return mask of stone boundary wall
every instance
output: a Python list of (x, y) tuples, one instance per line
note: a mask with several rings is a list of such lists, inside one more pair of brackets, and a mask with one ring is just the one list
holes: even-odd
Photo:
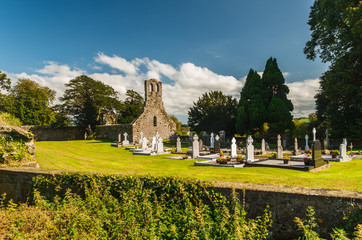
[[(322, 237), (328, 237), (327, 233), (332, 231), (332, 227), (336, 227), (341, 223), (344, 213), (348, 213), (351, 209), (357, 212), (357, 208), (351, 208), (352, 205), (362, 204), (362, 192), (357, 192), (341, 190), (317, 189), (298, 187), (243, 183), (218, 182), (214, 182), (213, 190), (229, 197), (234, 187), (242, 200), (243, 198), (243, 189), (245, 189), (245, 208), (248, 213), (248, 217), (254, 218), (263, 214), (265, 208), (269, 205), (269, 210), (272, 212), (273, 226), (272, 230), (274, 239), (293, 239), (297, 238), (298, 234), (294, 218), (297, 217), (304, 218), (307, 206), (312, 206), (316, 212), (315, 216), (319, 223)], [(60, 171), (35, 170), (27, 169), (0, 169), (0, 195), (6, 191), (8, 199), (12, 199), (16, 202), (25, 202), (30, 195), (32, 178), (38, 175), (49, 175), (60, 174)]]
[(86, 129), (82, 127), (70, 126), (66, 127), (54, 128), (47, 126), (22, 126), (22, 128), (26, 129), (34, 134), (34, 139), (37, 141), (58, 141), (77, 140), (83, 140)]
[(102, 125), (96, 126), (95, 133), (96, 131), (96, 138), (99, 139), (105, 139), (114, 141), (118, 141), (118, 134), (121, 133), (121, 141), (125, 140), (124, 139), (123, 134), (125, 132), (127, 132), (128, 136), (129, 137), (127, 137), (130, 142), (132, 142), (132, 134), (133, 136), (132, 129), (132, 125), (130, 124), (117, 124), (113, 125)]

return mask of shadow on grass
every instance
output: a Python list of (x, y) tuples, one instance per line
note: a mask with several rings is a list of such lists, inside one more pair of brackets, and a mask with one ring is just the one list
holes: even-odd
[[(105, 139), (96, 139), (94, 140), (86, 140), (86, 142), (84, 143), (88, 144), (92, 144), (107, 143), (116, 143), (116, 141), (109, 140)], [(88, 141), (93, 141), (92, 142), (88, 142)], [(97, 142), (94, 142), (95, 141)]]

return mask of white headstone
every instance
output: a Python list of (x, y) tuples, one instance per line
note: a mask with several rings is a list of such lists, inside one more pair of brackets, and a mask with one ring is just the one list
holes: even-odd
[(246, 158), (247, 162), (253, 162), (254, 160), (254, 151), (253, 140), (250, 134), (247, 138), (247, 145), (246, 154), (247, 154)]
[(156, 140), (157, 141), (155, 136), (153, 136), (152, 140), (152, 144), (151, 149), (154, 150), (155, 150), (156, 146), (156, 142), (157, 144)]
[(231, 157), (237, 157), (237, 147), (235, 138), (233, 136), (232, 140), (231, 149)]
[(121, 133), (119, 133), (118, 136), (118, 143), (121, 143)]
[(144, 138), (143, 136), (142, 143), (142, 149), (147, 149), (147, 145), (148, 141), (145, 136)]
[(261, 145), (261, 154), (264, 154), (262, 155), (266, 154), (265, 140), (263, 137)]
[(197, 158), (199, 155), (199, 145), (198, 138), (197, 134), (194, 134), (193, 138), (192, 151), (192, 158)]
[(339, 149), (340, 153), (339, 158), (341, 158), (343, 160), (347, 160), (347, 142), (346, 138), (343, 138), (343, 140), (342, 145), (341, 143)]
[(177, 137), (176, 150), (176, 152), (182, 152), (181, 143), (180, 137)]
[(298, 155), (298, 145), (297, 138), (295, 138), (295, 139), (294, 143), (295, 141), (294, 146), (294, 154), (297, 155)]
[(140, 135), (139, 145), (140, 143), (142, 146), (143, 140), (143, 133), (141, 130)]
[(158, 153), (162, 153), (163, 151), (163, 139), (160, 137), (158, 137), (157, 140), (155, 152)]
[(215, 134), (211, 133), (210, 138), (210, 146), (213, 147), (214, 147), (215, 143), (215, 140), (214, 135)]
[(313, 142), (316, 141), (316, 130), (314, 127), (312, 131), (313, 131)]
[(284, 158), (283, 157), (283, 148), (281, 144), (281, 137), (282, 136), (278, 135), (277, 146), (277, 157), (280, 159)]
[(129, 145), (129, 140), (128, 142), (127, 137), (128, 135), (126, 131), (123, 135), (124, 135), (124, 140), (122, 141), (122, 145), (127, 146), (125, 145)]
[(305, 146), (305, 150), (309, 150), (308, 139), (309, 138), (308, 135), (305, 135), (305, 139), (306, 143)]

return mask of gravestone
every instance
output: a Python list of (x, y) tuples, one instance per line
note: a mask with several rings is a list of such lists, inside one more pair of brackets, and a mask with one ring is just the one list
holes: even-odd
[(326, 150), (328, 149), (328, 144), (326, 139), (324, 139), (323, 144), (323, 149)]
[(140, 135), (139, 145), (140, 143), (142, 146), (143, 138), (143, 133), (141, 130)]
[(281, 137), (282, 136), (278, 135), (277, 146), (277, 158), (282, 159), (283, 159), (283, 148), (281, 144)]
[(203, 151), (203, 141), (201, 138), (199, 141), (199, 151)]
[(220, 144), (223, 148), (226, 144), (225, 139), (226, 141), (225, 136), (225, 130), (224, 132), (223, 130), (219, 132), (220, 142)]
[(231, 157), (234, 158), (232, 157), (237, 157), (237, 147), (235, 138), (233, 136), (232, 140), (231, 149)]
[(155, 136), (153, 136), (152, 141), (151, 149), (154, 150), (155, 150), (157, 141)]
[(285, 149), (287, 144), (285, 143), (287, 143), (286, 139), (283, 139), (282, 141), (282, 145), (283, 149)]
[(262, 155), (266, 154), (266, 148), (265, 144), (265, 140), (263, 137), (261, 145), (261, 154), (264, 154)]
[(148, 141), (145, 136), (144, 138), (143, 136), (142, 143), (142, 149), (147, 149), (147, 145)]
[(88, 140), (87, 139), (88, 135), (87, 137), (87, 132), (85, 132), (84, 136), (84, 140)]
[(340, 153), (339, 158), (341, 158), (343, 160), (347, 160), (347, 142), (346, 138), (343, 138), (342, 145), (341, 143), (339, 149)]
[(308, 135), (305, 135), (305, 142), (306, 140), (305, 149), (306, 151), (309, 150), (308, 139), (309, 138)]
[(246, 161), (249, 162), (253, 162), (254, 160), (254, 151), (253, 140), (251, 136), (252, 135), (248, 135), (247, 140), (246, 158)]
[(298, 141), (296, 137), (294, 140), (294, 155), (298, 155), (299, 154), (298, 147)]
[(181, 142), (180, 137), (177, 137), (176, 148), (176, 152), (180, 153), (181, 151), (182, 153)]
[(266, 150), (270, 150), (270, 148), (268, 142), (264, 143), (266, 144)]
[(163, 139), (159, 136), (157, 139), (156, 147), (155, 151), (156, 153), (160, 153), (164, 152), (163, 147)]
[(117, 144), (120, 144), (121, 142), (121, 133), (119, 133), (118, 136), (118, 140)]
[(312, 165), (317, 168), (324, 165), (324, 162), (322, 157), (321, 144), (319, 140), (317, 140), (313, 142), (312, 147), (312, 156), (311, 165)]
[(188, 143), (189, 147), (191, 147), (193, 143), (193, 133), (191, 132), (188, 139)]
[(209, 137), (207, 133), (208, 132), (204, 132), (202, 136), (202, 140), (204, 145), (208, 146), (209, 144)]
[(192, 151), (192, 158), (197, 158), (199, 155), (199, 145), (198, 138), (197, 134), (194, 134), (193, 138)]
[(128, 142), (127, 137), (128, 135), (126, 131), (123, 135), (124, 136), (124, 140), (122, 142), (123, 147), (124, 146), (129, 145), (129, 140)]
[(214, 135), (215, 134), (211, 133), (210, 138), (210, 146), (213, 147), (215, 146), (215, 140)]
[(220, 147), (221, 143), (220, 145), (220, 139), (218, 135), (216, 135), (215, 140), (215, 145), (214, 150), (215, 148), (215, 153), (220, 153)]
[(312, 131), (313, 131), (313, 142), (316, 141), (316, 130), (314, 127)]

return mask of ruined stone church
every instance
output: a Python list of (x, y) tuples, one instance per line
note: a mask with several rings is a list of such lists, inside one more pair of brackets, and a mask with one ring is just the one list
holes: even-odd
[(149, 80), (145, 80), (144, 86), (145, 88), (145, 100), (143, 112), (139, 117), (132, 122), (132, 132), (133, 142), (140, 140), (140, 133), (143, 132), (143, 136), (147, 138), (150, 141), (157, 131), (161, 138), (165, 139), (169, 139), (176, 131), (176, 125), (174, 121), (170, 118), (165, 109), (163, 104), (162, 95), (162, 82), (155, 79), (151, 79)]

